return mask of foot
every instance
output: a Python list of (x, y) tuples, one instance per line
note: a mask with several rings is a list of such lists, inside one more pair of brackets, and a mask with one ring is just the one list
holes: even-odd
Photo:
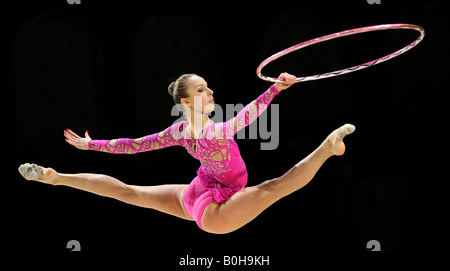
[(332, 143), (328, 146), (330, 146), (330, 150), (332, 151), (332, 155), (340, 156), (344, 154), (345, 152), (345, 145), (343, 141), (343, 138), (348, 135), (354, 132), (356, 128), (355, 127), (354, 125), (349, 124), (345, 124), (331, 133), (327, 139), (327, 142)]
[(20, 166), (18, 170), (21, 175), (27, 180), (32, 180), (41, 182), (46, 183), (52, 183), (52, 180), (56, 178), (57, 177), (57, 173), (54, 169), (50, 168), (46, 168), (33, 164), (25, 163)]

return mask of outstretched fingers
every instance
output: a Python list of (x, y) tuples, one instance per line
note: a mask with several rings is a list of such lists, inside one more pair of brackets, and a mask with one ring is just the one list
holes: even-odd
[(83, 138), (79, 136), (74, 132), (69, 129), (65, 129), (67, 130), (64, 130), (64, 135), (66, 139), (66, 142), (75, 147), (80, 149), (85, 150), (89, 149), (88, 147), (88, 143), (91, 139), (88, 134), (88, 132), (85, 133), (85, 138)]
[(79, 136), (74, 132), (69, 129), (65, 129), (67, 130), (64, 130), (64, 134), (67, 139), (73, 139), (71, 140), (78, 139), (81, 137)]
[(75, 146), (76, 143), (80, 138), (77, 134), (72, 131), (68, 129), (66, 130), (64, 130), (64, 135), (66, 139), (66, 143), (67, 142), (70, 144)]

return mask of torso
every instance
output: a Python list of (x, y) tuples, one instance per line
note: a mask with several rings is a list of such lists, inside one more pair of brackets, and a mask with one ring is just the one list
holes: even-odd
[(192, 137), (193, 133), (188, 133), (188, 121), (184, 121), (181, 128), (186, 136), (183, 137), (182, 146), (186, 148), (189, 154), (201, 162), (203, 170), (214, 175), (220, 181), (234, 177), (238, 174), (241, 175), (246, 168), (237, 144), (233, 138), (226, 139), (218, 138), (213, 135), (213, 130), (215, 125), (220, 125), (223, 123), (215, 123), (211, 121), (211, 124), (205, 127), (197, 136), (197, 138)]

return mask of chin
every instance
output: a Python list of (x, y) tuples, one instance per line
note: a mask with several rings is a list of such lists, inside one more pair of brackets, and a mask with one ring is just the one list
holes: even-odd
[(203, 114), (208, 114), (214, 111), (215, 107), (216, 106), (212, 103), (209, 104), (205, 106), (203, 112), (205, 113)]

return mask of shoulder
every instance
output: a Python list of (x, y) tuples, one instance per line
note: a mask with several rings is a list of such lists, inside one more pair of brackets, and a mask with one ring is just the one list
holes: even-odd
[(158, 135), (161, 137), (167, 136), (171, 136), (174, 138), (178, 139), (182, 137), (184, 131), (188, 124), (188, 122), (186, 121), (181, 121), (173, 124), (167, 128)]
[(168, 127), (166, 130), (178, 131), (179, 132), (183, 131), (187, 126), (188, 125), (188, 121), (181, 121), (177, 122)]

